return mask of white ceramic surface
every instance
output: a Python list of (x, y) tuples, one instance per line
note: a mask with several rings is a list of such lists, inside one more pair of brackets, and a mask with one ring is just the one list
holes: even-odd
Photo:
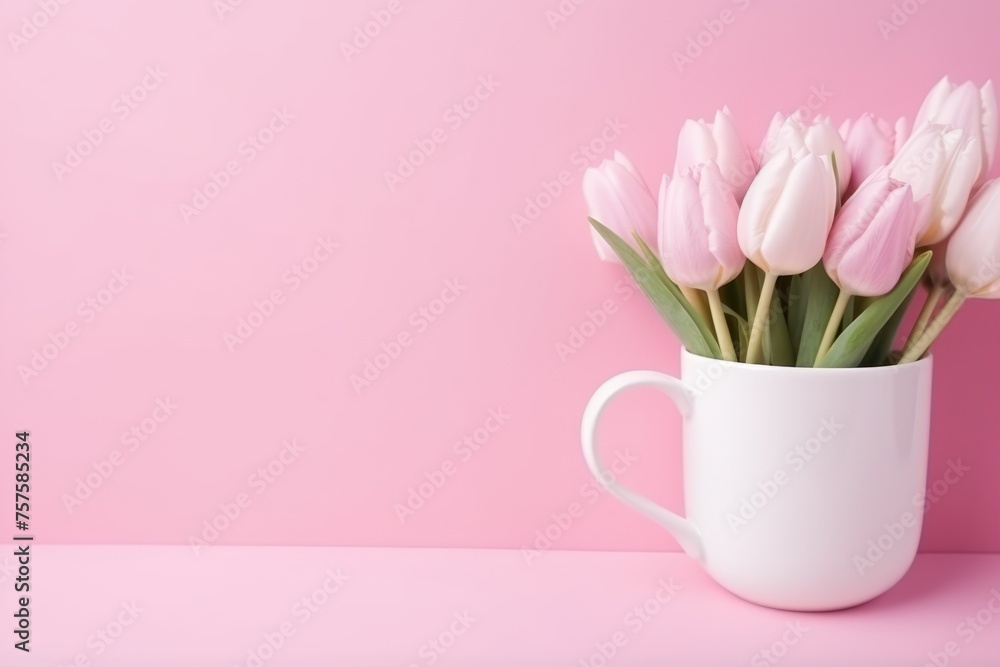
[(581, 442), (590, 472), (601, 482), (612, 478), (601, 465), (595, 434), (602, 411), (611, 399), (626, 388), (643, 385), (655, 387), (671, 397), (683, 416), (684, 493), (686, 516), (678, 515), (614, 481), (606, 485), (615, 496), (663, 525), (718, 583), (745, 600), (776, 608), (815, 611), (839, 609), (863, 603), (891, 588), (905, 573), (915, 557), (921, 529), (927, 468), (932, 368), (931, 358), (900, 366), (850, 369), (788, 368), (731, 363), (697, 356), (682, 350), (682, 381), (656, 371), (628, 371), (608, 380), (595, 392), (584, 413)]

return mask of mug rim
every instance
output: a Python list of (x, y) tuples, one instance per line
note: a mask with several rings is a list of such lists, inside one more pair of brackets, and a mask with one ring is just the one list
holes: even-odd
[(780, 366), (730, 361), (694, 354), (685, 347), (681, 345), (681, 354), (682, 360), (689, 359), (698, 363), (707, 363), (720, 364), (727, 369), (765, 374), (791, 374), (800, 375), (806, 372), (817, 374), (859, 375), (892, 372), (900, 372), (911, 367), (916, 372), (923, 368), (932, 366), (933, 355), (928, 355), (916, 361), (902, 365), (896, 364), (879, 366), (819, 368), (815, 367)]

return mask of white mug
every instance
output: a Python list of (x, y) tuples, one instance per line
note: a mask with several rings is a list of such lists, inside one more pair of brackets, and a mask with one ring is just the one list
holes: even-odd
[[(725, 362), (682, 351), (682, 380), (654, 371), (628, 371), (608, 380), (592, 396), (582, 421), (582, 447), (590, 472), (616, 497), (665, 526), (689, 555), (699, 560), (712, 578), (735, 595), (761, 605), (789, 610), (818, 611), (846, 608), (871, 600), (899, 582), (914, 559), (920, 537), (927, 470), (932, 370), (931, 358), (904, 365), (841, 369), (790, 368)], [(602, 410), (615, 395), (632, 386), (655, 386), (671, 398), (683, 416), (683, 474), (686, 517), (674, 513), (616, 482), (600, 462), (595, 435)]]

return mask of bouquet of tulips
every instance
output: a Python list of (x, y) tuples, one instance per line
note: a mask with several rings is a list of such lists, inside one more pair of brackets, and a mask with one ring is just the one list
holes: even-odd
[[(584, 173), (583, 185), (595, 246), (602, 260), (620, 262), (691, 353), (728, 360), (788, 366), (849, 367), (907, 363), (921, 358), (964, 301), (970, 298), (1000, 298), (1000, 180), (985, 181), (996, 150), (998, 125), (996, 97), (991, 83), (954, 85), (946, 76), (927, 95), (910, 129), (904, 118), (892, 124), (870, 114), (835, 127), (829, 118), (774, 117), (756, 156), (739, 136), (728, 108), (717, 112), (713, 123), (688, 120), (682, 126), (672, 178), (664, 174), (656, 198), (632, 163), (621, 153)], [(902, 350), (892, 349), (905, 314), (920, 283), (926, 285), (926, 300)]]

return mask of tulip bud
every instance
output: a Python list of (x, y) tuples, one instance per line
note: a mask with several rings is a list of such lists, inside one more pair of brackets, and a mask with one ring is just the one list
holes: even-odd
[(937, 124), (950, 126), (962, 130), (969, 136), (975, 137), (979, 142), (981, 169), (975, 181), (976, 186), (985, 180), (994, 160), (998, 131), (997, 102), (992, 83), (988, 81), (979, 89), (970, 81), (960, 85), (952, 84), (946, 75), (929, 92), (919, 110), (914, 122), (914, 128), (918, 128), (925, 124)]
[(786, 149), (790, 149), (794, 156), (804, 149), (817, 155), (828, 157), (832, 152), (836, 160), (839, 193), (843, 195), (850, 181), (852, 170), (851, 160), (847, 152), (842, 138), (828, 117), (815, 116), (809, 124), (804, 124), (794, 115), (786, 118), (778, 112), (773, 118), (765, 136), (760, 152), (760, 163), (761, 167)]
[(847, 200), (835, 218), (823, 259), (825, 269), (832, 280), (846, 293), (858, 296), (880, 296), (890, 291), (896, 284), (913, 257), (916, 242), (918, 205), (914, 203), (910, 186), (889, 177), (887, 168), (883, 167), (861, 185), (857, 192)]
[[(633, 229), (649, 246), (656, 247), (657, 209), (656, 201), (645, 182), (632, 164), (622, 153), (615, 151), (613, 160), (604, 159), (599, 166), (588, 168), (583, 177), (583, 191), (590, 217), (594, 218), (613, 231), (624, 240), (634, 246)], [(620, 262), (617, 256), (595, 229), (591, 228), (592, 238), (599, 257), (604, 261)]]
[(663, 266), (669, 277), (679, 285), (708, 291), (717, 289), (732, 280), (740, 273), (746, 260), (736, 239), (736, 228), (739, 210), (734, 194), (724, 180), (718, 164), (708, 163), (690, 173), (679, 176), (671, 180), (664, 175), (659, 194), (659, 251)]
[(911, 185), (915, 201), (928, 196), (928, 206), (924, 207), (918, 226), (917, 247), (934, 245), (948, 237), (960, 220), (968, 202), (969, 196), (980, 171), (981, 155), (979, 140), (961, 129), (937, 125), (924, 124), (908, 139), (889, 165), (889, 176)]
[(833, 170), (829, 157), (802, 151), (795, 155), (787, 148), (768, 161), (751, 184), (738, 216), (737, 234), (740, 247), (746, 256), (768, 274), (787, 275), (802, 273), (817, 264), (822, 258), (835, 211), (837, 195)]
[(899, 118), (894, 126), (890, 126), (886, 121), (871, 114), (865, 114), (854, 121), (848, 120), (841, 125), (840, 132), (845, 144), (846, 152), (851, 161), (851, 174), (850, 181), (844, 195), (849, 196), (873, 173), (879, 168), (887, 164), (901, 147), (907, 136), (906, 118)]
[(717, 164), (724, 180), (732, 190), (738, 203), (742, 201), (748, 187), (756, 172), (756, 166), (748, 147), (740, 138), (728, 107), (716, 112), (714, 123), (707, 123), (703, 120), (687, 120), (682, 126), (678, 140), (677, 154), (673, 173), (674, 177), (686, 174), (699, 165), (713, 161)]
[(961, 223), (949, 240), (946, 256), (946, 266), (949, 277), (957, 292), (966, 297), (995, 299), (1000, 298), (1000, 178), (985, 183), (972, 202)]

